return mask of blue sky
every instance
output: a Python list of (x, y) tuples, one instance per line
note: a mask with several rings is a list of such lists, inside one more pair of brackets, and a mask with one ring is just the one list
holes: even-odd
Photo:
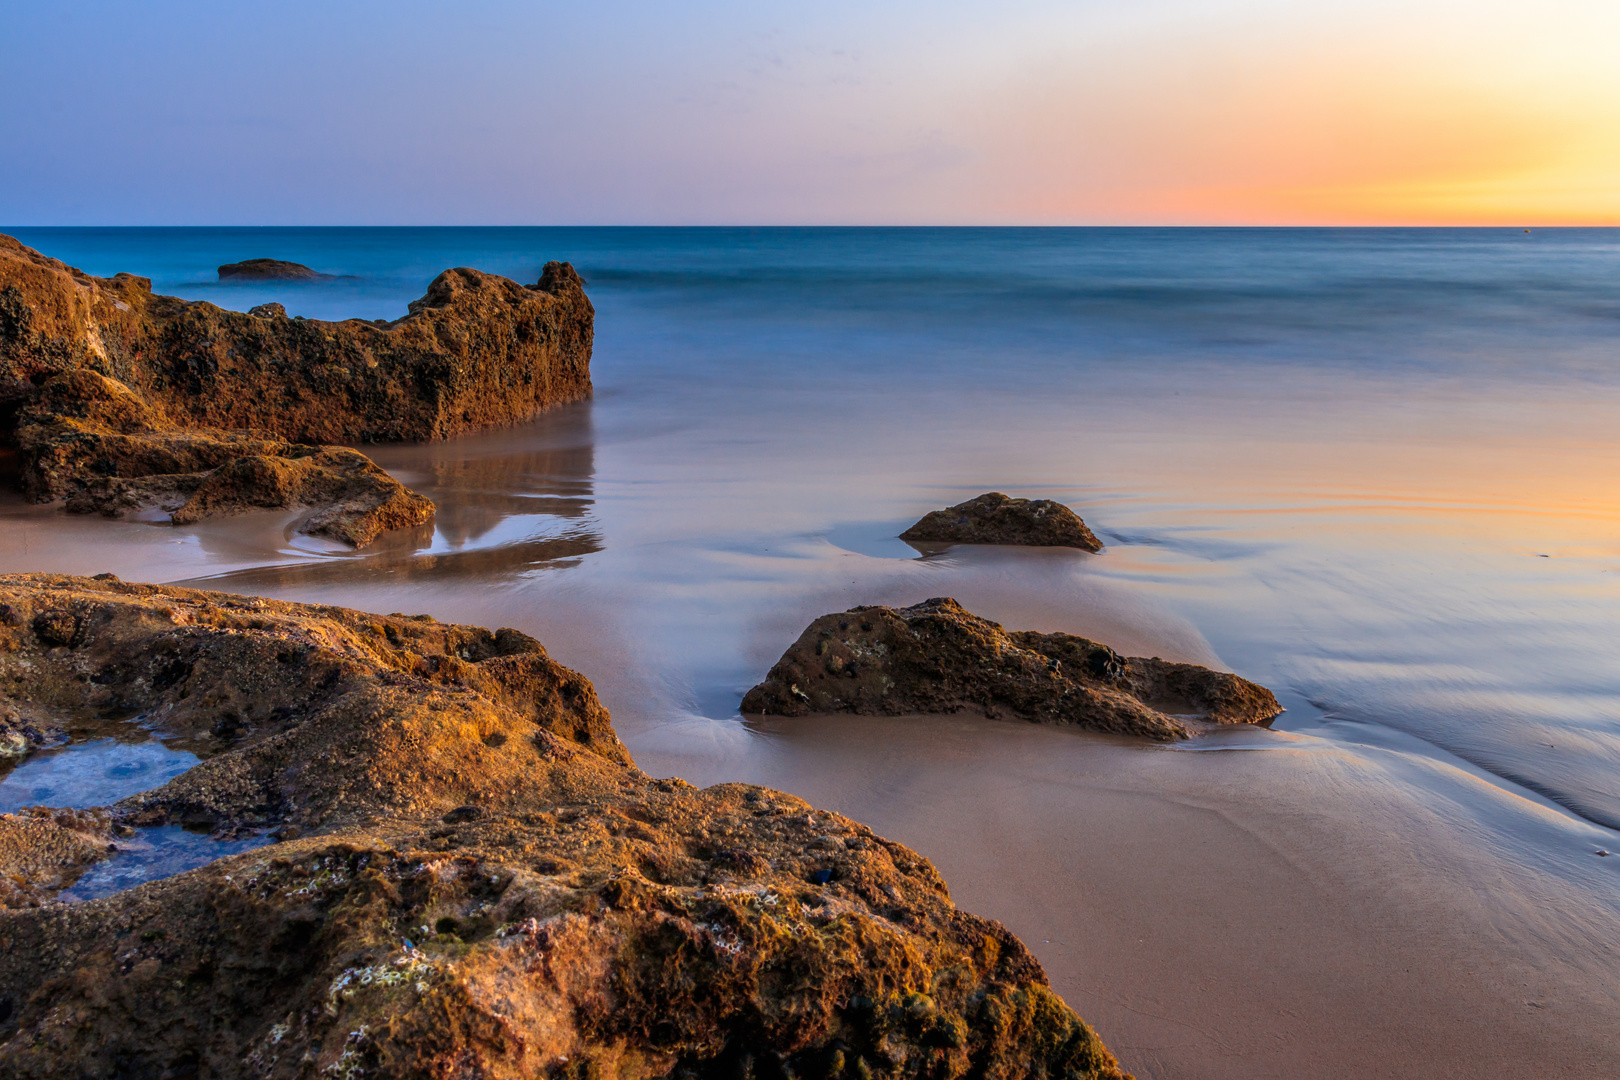
[(1105, 223), (1207, 221), (1620, 220), (1620, 64), (1612, 63), (1620, 6), (1593, 1), (1434, 0), (1166, 0), (979, 3), (415, 3), (11, 3), (0, 40), (1, 224)]

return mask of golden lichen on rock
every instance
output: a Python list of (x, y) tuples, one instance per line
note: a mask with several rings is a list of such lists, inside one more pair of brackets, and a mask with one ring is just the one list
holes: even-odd
[(1189, 737), (1198, 724), (1262, 723), (1283, 712), (1272, 692), (1233, 674), (1154, 658), (1124, 657), (1099, 642), (1064, 633), (1006, 632), (1000, 625), (967, 612), (952, 598), (934, 598), (906, 608), (863, 606), (817, 618), (741, 702), (742, 712), (797, 716), (819, 713), (890, 715), (949, 713), (969, 708), (1022, 719), (1167, 740)]
[(156, 509), (183, 523), (260, 508), (314, 508), (300, 529), (361, 547), (385, 531), (430, 521), (434, 507), (345, 444), (436, 439), (521, 421), (547, 407), (587, 397), (594, 313), (579, 277), (567, 263), (550, 263), (533, 287), (463, 267), (440, 274), (405, 318), (387, 324), (289, 319), (277, 304), (241, 313), (151, 293), (150, 281), (127, 274), (94, 278), (0, 235), (0, 444), (17, 448), (23, 489), (35, 501), (65, 499), (68, 510), (114, 516)]
[[(478, 1077), (1122, 1077), (1094, 1032), (1051, 992), (1039, 964), (1003, 926), (956, 909), (931, 863), (854, 822), (766, 788), (650, 779), (630, 763), (588, 681), (554, 662), (524, 634), (182, 589), (43, 575), (0, 576), (0, 685), (12, 698), (67, 708), (140, 708), (159, 733), (219, 744), (194, 769), (164, 786), (57, 828), (181, 821), (225, 831), (278, 828), (282, 842), (93, 902), (0, 910), (0, 1072), (8, 1076), (115, 1075)], [(41, 864), (26, 904), (40, 904), (54, 869)], [(23, 862), (28, 845), (0, 846), (0, 857)], [(74, 858), (57, 836), (58, 865)]]

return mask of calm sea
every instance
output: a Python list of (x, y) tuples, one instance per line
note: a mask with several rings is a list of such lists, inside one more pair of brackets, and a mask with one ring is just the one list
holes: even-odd
[[(427, 487), (444, 508), (434, 537), (376, 555), (390, 579), (456, 577), (458, 590), (623, 590), (632, 609), (610, 631), (635, 658), (637, 691), (691, 714), (729, 720), (737, 697), (797, 626), (833, 602), (862, 599), (863, 573), (888, 600), (952, 591), (952, 570), (1005, 576), (1004, 615), (1085, 630), (1105, 605), (1135, 646), (1220, 662), (1276, 688), (1291, 709), (1279, 728), (1364, 738), (1403, 732), (1609, 828), (1620, 827), (1620, 263), (1617, 230), (682, 229), (30, 229), (13, 230), (25, 242), (97, 275), (127, 270), (152, 277), (156, 290), (240, 309), (272, 299), (309, 318), (398, 317), (441, 268), (467, 264), (533, 282), (546, 259), (570, 259), (585, 275), (598, 312), (594, 404), (553, 416), (530, 432), (381, 456)], [(1016, 569), (965, 553), (897, 569), (918, 554), (890, 538), (919, 513), (990, 488), (1073, 503), (1110, 546), (1107, 555), (1041, 562), (1022, 591)], [(317, 284), (219, 284), (217, 264), (258, 255), (294, 260), (346, 278)], [(301, 558), (283, 542), (265, 553), (266, 565)], [(340, 559), (349, 581), (367, 564)], [(255, 559), (232, 549), (229, 570)], [(762, 619), (780, 632), (758, 641)]]

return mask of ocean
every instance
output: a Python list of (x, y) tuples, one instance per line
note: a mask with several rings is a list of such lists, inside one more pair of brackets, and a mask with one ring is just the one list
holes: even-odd
[[(1620, 857), (1620, 757), (1620, 229), (807, 229), (803, 228), (0, 229), (89, 273), (149, 275), (155, 290), (239, 310), (274, 299), (306, 318), (399, 318), (439, 270), (464, 264), (533, 283), (547, 259), (572, 261), (597, 308), (593, 399), (516, 428), (429, 446), (366, 447), (381, 464), (440, 505), (436, 523), (353, 553), (291, 534), (286, 515), (266, 514), (187, 528), (72, 518), (8, 495), (0, 506), (0, 568), (118, 575), (525, 629), (594, 681), (638, 763), (656, 775), (769, 783), (856, 817), (934, 858), (963, 905), (1004, 920), (1034, 948), (1065, 995), (1139, 1075), (1311, 1075), (1344, 1021), (1236, 1051), (1233, 1031), (1176, 1034), (1161, 1021), (1207, 1001), (1155, 999), (1151, 973), (1205, 962), (1258, 1009), (1327, 1019), (1383, 993), (1397, 965), (1357, 955), (1371, 937), (1431, 956), (1427, 1007), (1392, 1007), (1385, 1024), (1426, 1029), (1447, 1000), (1499, 1042), (1527, 1014), (1525, 1040), (1620, 1066), (1612, 1035), (1588, 1022), (1620, 1004)], [(1222, 666), (1273, 689), (1287, 710), (1268, 730), (1231, 731), (1174, 750), (977, 718), (752, 723), (737, 715), (738, 700), (814, 617), (858, 603), (904, 604), (946, 594), (1011, 628), (1080, 632), (1126, 651)], [(894, 537), (924, 512), (991, 490), (1069, 503), (1107, 545), (1103, 553), (958, 548), (926, 555)], [(1226, 910), (1231, 919), (1165, 938), (1152, 956), (1077, 943), (1104, 918), (1134, 919), (1145, 890), (1175, 905), (1180, 924)], [(266, 255), (344, 276), (313, 283), (219, 283), (216, 265)], [(1468, 998), (1458, 963), (1552, 986)], [(1234, 973), (1218, 942), (1253, 955), (1280, 934), (1262, 992)], [(1527, 994), (1564, 1002), (1556, 1036)], [(1342, 957), (1333, 980), (1311, 965), (1312, 948)], [(1237, 913), (1265, 909), (1272, 936), (1258, 935)], [(1106, 865), (1131, 888), (1097, 886)], [(1337, 926), (1326, 903), (1351, 905)]]

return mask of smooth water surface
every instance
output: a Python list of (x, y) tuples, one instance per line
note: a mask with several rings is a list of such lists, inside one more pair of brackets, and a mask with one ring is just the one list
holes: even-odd
[[(431, 446), (366, 449), (440, 507), (435, 524), (351, 554), (296, 538), (285, 515), (262, 514), (188, 529), (79, 519), (12, 501), (1, 506), (0, 567), (103, 572), (524, 629), (594, 680), (639, 764), (656, 775), (767, 781), (858, 816), (936, 858), (960, 901), (1001, 914), (1035, 946), (1070, 1000), (1089, 1000), (1087, 956), (1048, 945), (1098, 926), (1077, 848), (1062, 880), (1007, 897), (1005, 850), (1058, 851), (1084, 831), (1047, 835), (1012, 805), (1047, 790), (1054, 800), (1162, 798), (1240, 822), (1324, 890), (1302, 905), (1423, 897), (1499, 903), (1481, 931), (1530, 972), (1586, 964), (1565, 980), (1591, 1007), (1620, 984), (1620, 859), (1595, 855), (1620, 844), (1620, 274), (1620, 232), (1609, 230), (824, 230), (766, 229), (19, 230), (19, 238), (90, 272), (149, 274), (156, 289), (240, 309), (272, 299), (307, 317), (400, 317), (440, 268), (467, 264), (533, 282), (548, 258), (576, 264), (596, 306), (595, 401), (554, 411), (523, 427)], [(1007, 727), (974, 726), (935, 746), (910, 727), (744, 724), (735, 705), (812, 617), (856, 603), (909, 603), (942, 594), (1013, 627), (1081, 632), (1127, 651), (1223, 665), (1273, 688), (1288, 708), (1273, 732), (1215, 744), (1244, 754), (1112, 748), (1145, 777), (1127, 798), (1092, 772), (1101, 750), (1071, 733), (1045, 733), (1036, 759)], [(1103, 554), (961, 547), (925, 556), (893, 536), (924, 512), (988, 490), (1062, 499), (1109, 545)], [(1165, 1040), (1171, 1004), (1131, 1004), (1099, 991), (1088, 1012), (1144, 1075), (1216, 1074), (1218, 1031)], [(214, 265), (264, 255), (356, 279), (293, 285), (216, 283)], [(1480, 1054), (1501, 1052), (1488, 1033), (1546, 1019), (1515, 982), (1480, 1012)], [(1435, 916), (1434, 1000), (1468, 1001), (1462, 961), (1439, 945), (1467, 919)], [(1305, 1075), (1310, 1069), (1270, 1043), (1227, 1061), (1236, 1075)], [(1234, 880), (1200, 905), (1245, 904), (1242, 870), (1214, 862), (1198, 872)], [(1365, 993), (1385, 994), (1402, 961), (1392, 953)], [(1294, 1055), (1332, 1043), (1282, 1026)], [(1097, 980), (1119, 983), (1125, 954)], [(1302, 965), (1299, 994), (1321, 980)]]
[(39, 805), (80, 808), (106, 806), (131, 795), (159, 786), (189, 769), (199, 759), (189, 752), (169, 748), (159, 741), (130, 742), (109, 738), (100, 738), (37, 752), (20, 762), (0, 780), (0, 813), (12, 813), (22, 807)]
[(133, 837), (117, 841), (117, 853), (91, 867), (70, 887), (60, 892), (56, 899), (62, 902), (78, 902), (107, 896), (149, 881), (168, 877), (227, 856), (271, 843), (270, 837), (259, 835), (228, 839), (213, 838), (206, 833), (191, 832), (178, 825), (138, 828)]

